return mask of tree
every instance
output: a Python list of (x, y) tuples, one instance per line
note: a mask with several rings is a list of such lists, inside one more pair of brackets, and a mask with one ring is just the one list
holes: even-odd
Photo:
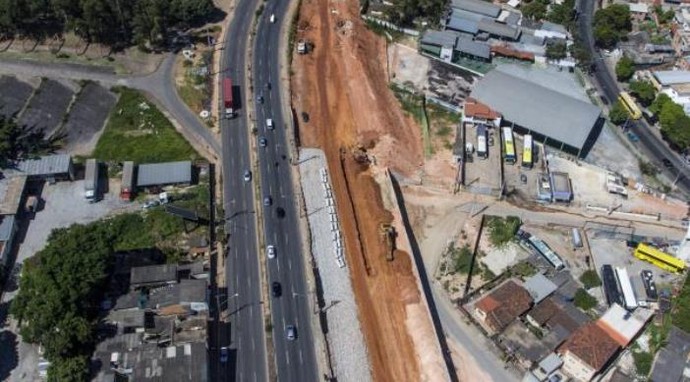
[(386, 7), (384, 11), (389, 21), (396, 25), (405, 26), (412, 26), (415, 20), (420, 19), (436, 24), (443, 14), (445, 10), (445, 2), (441, 0), (394, 0), (392, 6)]
[(611, 122), (619, 126), (629, 119), (629, 115), (627, 111), (622, 104), (620, 100), (616, 100), (616, 101), (613, 105), (609, 111), (609, 118)]
[(546, 58), (553, 60), (557, 60), (565, 58), (567, 55), (567, 50), (565, 42), (556, 40), (557, 41), (551, 41), (547, 43), (546, 50)]
[(632, 29), (632, 25), (630, 17), (630, 13), (628, 5), (618, 4), (613, 4), (605, 8), (596, 11), (593, 24), (594, 37), (597, 45), (603, 48), (609, 49), (614, 47), (616, 43), (626, 36), (628, 32)]
[(631, 81), (629, 86), (629, 90), (631, 94), (635, 95), (641, 104), (646, 107), (650, 105), (654, 100), (656, 96), (656, 89), (651, 82), (642, 80), (644, 81)]
[(622, 56), (617, 63), (615, 68), (616, 76), (619, 81), (626, 81), (632, 77), (635, 71), (634, 63), (632, 59), (631, 59), (626, 56)]
[(48, 369), (48, 382), (80, 382), (88, 380), (88, 376), (89, 368), (87, 356), (83, 355), (84, 356), (78, 356), (67, 358), (59, 358), (54, 361), (52, 361)]
[(576, 292), (574, 299), (574, 304), (583, 310), (587, 311), (597, 306), (597, 299), (589, 294), (585, 289), (580, 288)]
[(575, 9), (575, 0), (566, 0), (559, 4), (553, 4), (550, 9), (546, 17), (548, 21), (565, 26), (568, 30), (572, 29), (572, 25), (576, 14)]
[(532, 1), (523, 6), (521, 9), (524, 17), (535, 21), (543, 19), (546, 15), (547, 10), (549, 2), (545, 0), (532, 0)]
[(570, 47), (570, 52), (571, 56), (575, 59), (580, 67), (584, 68), (588, 68), (591, 64), (591, 56), (589, 51), (584, 44), (580, 38), (576, 38), (574, 43)]
[(595, 270), (587, 270), (581, 275), (579, 279), (583, 284), (585, 289), (592, 289), (590, 288), (601, 286), (602, 284), (601, 280)]

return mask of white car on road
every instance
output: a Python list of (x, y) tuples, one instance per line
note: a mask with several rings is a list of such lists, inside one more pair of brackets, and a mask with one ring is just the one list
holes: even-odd
[(276, 253), (275, 248), (273, 245), (268, 245), (266, 249), (267, 255), (267, 256), (269, 259), (273, 259), (276, 257)]
[(273, 130), (274, 128), (273, 120), (271, 118), (267, 118), (269, 119), (266, 119), (266, 125), (269, 130)]

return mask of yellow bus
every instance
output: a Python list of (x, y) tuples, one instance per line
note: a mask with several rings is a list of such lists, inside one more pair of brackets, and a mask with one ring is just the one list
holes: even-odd
[(634, 252), (634, 256), (639, 259), (653, 264), (662, 269), (675, 273), (680, 273), (684, 270), (686, 266), (684, 261), (663, 252), (651, 246), (641, 243), (640, 242)]
[(522, 155), (522, 166), (524, 167), (531, 168), (533, 164), (533, 146), (532, 135), (526, 134), (524, 137), (524, 143)]
[(619, 99), (621, 103), (632, 119), (637, 120), (642, 117), (642, 113), (632, 97), (626, 92), (621, 92), (619, 95)]

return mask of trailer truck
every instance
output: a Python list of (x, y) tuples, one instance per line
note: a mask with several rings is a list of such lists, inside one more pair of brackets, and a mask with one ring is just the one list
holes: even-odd
[(228, 120), (234, 117), (233, 95), (232, 92), (232, 80), (226, 77), (223, 81), (223, 97), (225, 112), (225, 116)]
[(84, 190), (84, 195), (86, 199), (89, 203), (93, 203), (97, 201), (98, 171), (98, 162), (93, 158), (86, 161), (85, 173)]

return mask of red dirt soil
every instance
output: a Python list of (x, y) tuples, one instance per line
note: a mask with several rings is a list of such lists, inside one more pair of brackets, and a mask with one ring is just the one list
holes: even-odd
[(396, 253), (392, 262), (386, 260), (387, 245), (379, 232), (380, 224), (392, 222), (392, 216), (384, 207), (379, 187), (365, 164), (357, 162), (352, 154), (354, 148), (365, 147), (370, 156), (375, 156), (377, 165), (389, 167), (406, 176), (414, 174), (423, 162), (420, 130), (401, 110), (398, 102), (388, 88), (387, 82), (385, 41), (368, 30), (358, 17), (358, 2), (354, 0), (324, 1), (304, 0), (300, 11), (297, 38), (313, 41), (315, 49), (307, 55), (293, 57), (292, 100), (296, 111), (309, 113), (311, 121), (299, 125), (301, 146), (320, 147), (325, 151), (341, 220), (347, 255), (361, 322), (369, 354), (373, 378), (377, 381), (416, 381), (424, 379), (412, 339), (406, 329), (406, 305), (420, 303), (420, 296), (414, 276), (410, 256), (404, 252)]

